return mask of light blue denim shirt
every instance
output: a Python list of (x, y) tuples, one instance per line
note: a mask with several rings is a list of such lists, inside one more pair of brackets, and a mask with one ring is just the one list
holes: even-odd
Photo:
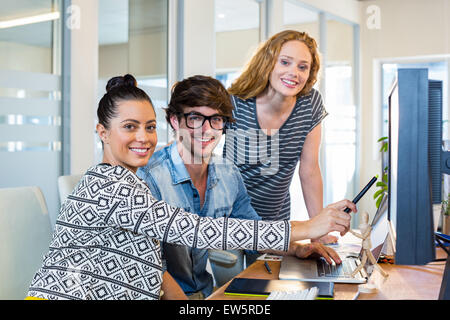
[[(239, 171), (233, 164), (221, 158), (212, 157), (208, 167), (208, 178), (203, 207), (201, 207), (199, 194), (193, 183), (187, 170), (177, 150), (176, 143), (173, 143), (154, 153), (146, 167), (138, 168), (137, 175), (146, 181), (154, 197), (159, 200), (163, 200), (173, 206), (182, 208), (187, 211), (201, 216), (218, 217), (227, 217), (257, 220), (261, 219), (251, 205), (249, 197)], [(192, 294), (201, 290), (206, 297), (212, 293), (213, 285), (213, 278), (206, 270), (208, 251), (204, 249), (195, 249), (184, 246), (163, 243), (163, 256), (168, 271), (176, 280), (186, 294)]]

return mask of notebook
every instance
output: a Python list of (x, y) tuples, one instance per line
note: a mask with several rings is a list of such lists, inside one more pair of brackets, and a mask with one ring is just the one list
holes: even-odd
[[(373, 266), (368, 261), (364, 268), (352, 278), (351, 274), (361, 262), (362, 252), (362, 248), (359, 255), (350, 254), (344, 257), (341, 256), (342, 265), (330, 265), (322, 258), (317, 260), (309, 259), (300, 259), (290, 256), (285, 256), (282, 261), (279, 275), (279, 279), (288, 280), (293, 280), (321, 282), (350, 283), (365, 283), (373, 270)], [(371, 224), (372, 228), (371, 237), (372, 247), (371, 251), (375, 259), (378, 260), (389, 233), (389, 225), (387, 217), (387, 197), (385, 196), (380, 205)]]
[(225, 295), (235, 295), (261, 297), (268, 297), (273, 292), (291, 292), (309, 289), (314, 287), (318, 287), (318, 294), (316, 299), (333, 299), (334, 293), (334, 283), (330, 282), (304, 282), (292, 280), (275, 280), (261, 279), (239, 278), (234, 278), (225, 290)]

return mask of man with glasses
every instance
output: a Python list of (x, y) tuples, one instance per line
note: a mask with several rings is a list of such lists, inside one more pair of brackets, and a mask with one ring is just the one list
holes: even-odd
[[(212, 155), (223, 134), (226, 124), (233, 121), (232, 114), (233, 108), (229, 94), (218, 80), (204, 76), (193, 76), (177, 83), (173, 86), (170, 101), (166, 113), (166, 119), (174, 131), (175, 142), (154, 153), (146, 166), (138, 169), (137, 175), (145, 180), (156, 199), (165, 201), (171, 205), (202, 216), (215, 218), (224, 217), (259, 220), (260, 218), (251, 205), (244, 183), (237, 167), (220, 156)], [(208, 250), (191, 248), (186, 246), (162, 243), (163, 265), (190, 299), (203, 299), (213, 292), (213, 278), (206, 270), (208, 255)], [(333, 250), (318, 243), (303, 245), (295, 243), (290, 245), (288, 254), (304, 258), (315, 253), (338, 261), (338, 256)], [(237, 255), (241, 257), (233, 270), (236, 274), (242, 270), (242, 255)], [(172, 284), (175, 292), (182, 292), (176, 284)], [(210, 236), (214, 236), (214, 230), (204, 230)], [(213, 270), (218, 267), (212, 264)], [(332, 220), (332, 216), (325, 218)]]

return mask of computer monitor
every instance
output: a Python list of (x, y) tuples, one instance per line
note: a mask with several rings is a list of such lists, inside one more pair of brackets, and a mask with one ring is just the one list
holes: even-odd
[[(394, 241), (395, 259), (395, 264), (419, 265), (429, 263), (435, 259), (435, 239), (432, 210), (432, 204), (441, 202), (441, 194), (442, 174), (450, 174), (450, 161), (449, 152), (442, 150), (442, 81), (428, 80), (428, 69), (398, 69), (397, 77), (389, 96), (389, 142), (388, 191), (388, 216), (391, 226), (391, 237)], [(440, 298), (450, 298), (448, 282), (450, 262), (448, 259), (441, 288)]]
[(421, 265), (435, 260), (434, 228), (432, 210), (432, 192), (429, 155), (429, 82), (427, 69), (399, 69), (396, 80), (389, 96), (389, 138), (388, 201), (388, 216), (392, 226), (393, 238), (395, 242), (395, 264)]

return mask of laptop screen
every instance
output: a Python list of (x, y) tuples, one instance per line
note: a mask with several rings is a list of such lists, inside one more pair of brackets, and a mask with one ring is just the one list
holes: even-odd
[[(389, 231), (388, 211), (387, 200), (386, 194), (383, 198), (371, 224), (372, 229), (370, 238), (371, 240), (372, 248), (371, 250), (374, 257), (377, 261), (381, 253), (381, 252), (386, 241)], [(362, 251), (361, 249), (360, 258), (362, 255)], [(370, 261), (367, 262), (370, 263)]]

